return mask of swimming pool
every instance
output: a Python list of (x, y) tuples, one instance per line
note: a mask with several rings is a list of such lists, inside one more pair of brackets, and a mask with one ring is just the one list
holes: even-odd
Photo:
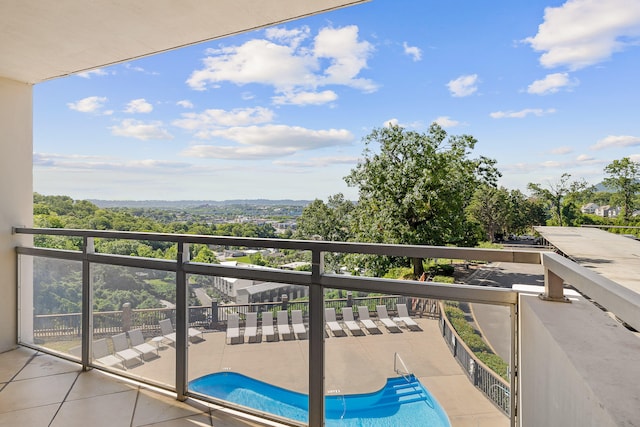
[[(385, 426), (424, 427), (450, 427), (450, 423), (446, 414), (435, 399), (414, 376), (388, 378), (384, 387), (376, 392), (365, 394), (339, 395), (326, 396), (325, 401), (326, 426), (363, 426), (380, 427)], [(189, 390), (276, 415), (304, 422), (308, 422), (308, 395), (281, 388), (234, 372), (220, 372), (197, 378), (189, 383)]]

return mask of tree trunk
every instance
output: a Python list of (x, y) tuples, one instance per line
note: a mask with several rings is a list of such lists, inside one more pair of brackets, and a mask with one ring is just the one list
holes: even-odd
[(414, 273), (414, 277), (417, 279), (421, 277), (424, 272), (423, 258), (412, 258), (413, 267)]

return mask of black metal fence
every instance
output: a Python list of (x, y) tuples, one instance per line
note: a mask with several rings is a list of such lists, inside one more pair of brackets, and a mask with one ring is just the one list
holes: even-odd
[(510, 417), (510, 388), (509, 383), (480, 361), (462, 340), (454, 329), (446, 315), (441, 315), (439, 323), (441, 332), (446, 343), (450, 349), (454, 357), (462, 367), (471, 382), (481, 391), (503, 412)]
[[(175, 323), (175, 308), (132, 309), (126, 303), (121, 311), (93, 312), (93, 333), (95, 337), (108, 336), (133, 329), (142, 329), (144, 336), (155, 336), (160, 334), (159, 320), (170, 319)], [(189, 307), (189, 327), (214, 330), (226, 328), (226, 323), (230, 314), (239, 314), (242, 320), (250, 312), (264, 313), (268, 311), (275, 312), (279, 310), (301, 310), (304, 318), (308, 315), (309, 307), (308, 301), (285, 301), (242, 304), (219, 304), (214, 300), (211, 306), (197, 306)], [(376, 305), (385, 305), (391, 314), (395, 313), (398, 302), (408, 304), (413, 315), (435, 318), (440, 316), (440, 308), (437, 300), (421, 299), (398, 296), (387, 296), (353, 297), (349, 295), (345, 298), (325, 300), (325, 306), (335, 308), (340, 319), (343, 307), (366, 306), (372, 314), (376, 312)], [(81, 336), (81, 314), (77, 313), (63, 314), (35, 315), (33, 331), (35, 338), (46, 339), (73, 339)]]

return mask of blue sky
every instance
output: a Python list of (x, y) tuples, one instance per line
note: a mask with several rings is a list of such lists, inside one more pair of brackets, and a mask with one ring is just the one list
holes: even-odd
[(494, 157), (502, 174), (501, 186), (526, 191), (527, 183), (552, 184), (565, 172), (594, 184), (601, 181), (606, 164), (626, 156), (640, 162), (640, 4), (639, 0), (498, 1), (457, 1), (374, 0), (368, 3), (263, 29), (35, 85), (34, 92), (34, 190), (43, 194), (65, 194), (77, 199), (177, 200), (276, 199), (324, 199), (341, 191), (349, 199), (357, 199), (357, 189), (347, 187), (343, 179), (356, 164), (363, 151), (362, 138), (374, 128), (393, 123), (424, 133), (435, 120), (452, 135), (469, 134), (479, 139), (472, 156)]

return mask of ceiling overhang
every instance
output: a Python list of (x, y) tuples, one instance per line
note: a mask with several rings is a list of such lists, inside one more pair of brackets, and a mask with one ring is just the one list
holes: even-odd
[(11, 0), (0, 3), (0, 77), (32, 84), (67, 75), (134, 59), (295, 19), (363, 2), (368, 0), (106, 0)]

